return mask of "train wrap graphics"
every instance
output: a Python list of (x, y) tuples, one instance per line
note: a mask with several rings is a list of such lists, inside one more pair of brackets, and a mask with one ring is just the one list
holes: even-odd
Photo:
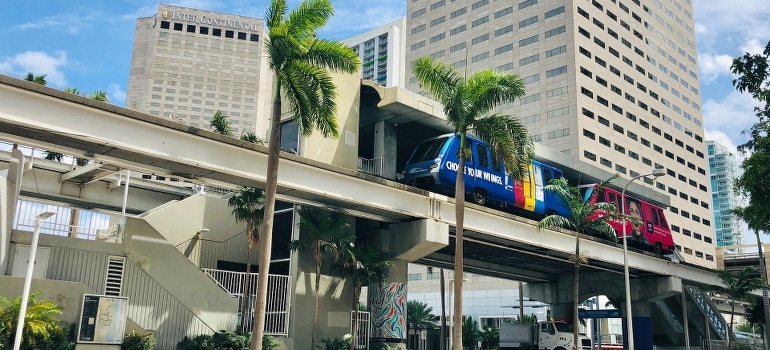
[[(503, 161), (495, 156), (487, 143), (470, 135), (465, 138), (471, 154), (466, 160), (464, 173), (465, 191), (471, 201), (480, 205), (514, 208), (528, 216), (539, 218), (555, 213), (562, 216), (570, 215), (569, 209), (556, 193), (545, 191), (543, 187), (555, 178), (560, 178), (564, 175), (560, 169), (536, 160), (532, 161), (529, 167), (529, 176), (521, 181), (515, 181), (506, 173)], [(456, 134), (447, 134), (423, 141), (415, 148), (398, 178), (404, 183), (433, 191), (449, 194), (454, 192), (457, 174), (460, 136)], [(626, 212), (638, 218), (644, 223), (635, 229), (629, 221), (626, 231), (634, 245), (663, 254), (671, 253), (674, 248), (672, 236), (661, 208), (643, 201), (629, 198), (626, 204)], [(606, 188), (596, 195), (595, 200), (615, 203), (620, 209), (620, 193), (612, 189)], [(590, 200), (598, 184), (580, 186), (585, 200)], [(618, 237), (622, 239), (622, 223), (611, 223), (617, 232)]]

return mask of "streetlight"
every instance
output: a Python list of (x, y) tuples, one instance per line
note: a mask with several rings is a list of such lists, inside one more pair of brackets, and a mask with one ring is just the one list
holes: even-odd
[(41, 220), (42, 221), (52, 216), (57, 214), (57, 212), (51, 211), (46, 211), (36, 216), (36, 221), (31, 243), (29, 259), (27, 263), (27, 269), (23, 288), (21, 304), (20, 303), (19, 318), (17, 324), (13, 350), (19, 350), (22, 338), (23, 329), (30, 289), (34, 266), (35, 265), (36, 253), (40, 231)]
[[(454, 293), (453, 286), (455, 279), (449, 281), (450, 305), (450, 309), (449, 316), (450, 320), (449, 325), (449, 349), (452, 350), (453, 338), (453, 331), (454, 315), (453, 310), (454, 304), (453, 291)], [(462, 280), (463, 282), (468, 281), (468, 279), (464, 278)]]
[[(626, 308), (627, 328), (628, 350), (634, 350), (633, 326), (632, 317), (632, 312), (630, 290), (630, 279), (628, 261), (627, 232), (626, 227), (627, 221), (624, 217), (622, 228), (623, 244), (625, 291), (625, 300)], [(660, 177), (665, 175), (665, 171), (661, 168), (655, 168), (652, 173), (644, 174), (636, 176), (630, 179), (623, 189), (621, 196), (621, 211), (625, 216), (626, 199), (625, 194), (628, 186), (637, 179), (648, 176)]]

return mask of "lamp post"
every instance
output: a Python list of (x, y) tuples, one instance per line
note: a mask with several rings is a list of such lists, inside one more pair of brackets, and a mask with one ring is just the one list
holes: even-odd
[[(453, 289), (453, 285), (455, 281), (454, 279), (449, 281), (449, 291), (450, 295), (449, 298), (450, 302), (449, 319), (450, 317), (449, 324), (449, 349), (451, 350), (452, 349), (453, 339), (453, 328), (454, 318), (453, 320), (454, 315), (453, 310), (454, 306)], [(469, 280), (464, 278), (462, 281), (467, 281)]]
[(17, 324), (13, 350), (19, 350), (21, 345), (22, 335), (24, 327), (24, 323), (29, 295), (34, 266), (35, 265), (36, 253), (40, 231), (41, 222), (58, 213), (51, 211), (47, 211), (37, 215), (30, 248), (29, 259), (27, 263), (27, 268), (23, 288), (21, 304), (20, 305), (19, 316)]
[[(624, 268), (625, 290), (626, 318), (627, 320), (627, 335), (628, 345), (626, 348), (629, 350), (634, 350), (633, 326), (630, 287), (630, 278), (628, 262), (627, 231), (626, 227), (627, 221), (624, 217), (622, 228), (623, 244)], [(650, 176), (659, 177), (665, 175), (665, 171), (661, 168), (655, 168), (652, 173), (644, 174), (636, 176), (630, 179), (623, 189), (621, 195), (621, 213), (625, 214), (626, 210), (626, 199), (625, 194), (628, 186), (636, 180), (643, 177)]]

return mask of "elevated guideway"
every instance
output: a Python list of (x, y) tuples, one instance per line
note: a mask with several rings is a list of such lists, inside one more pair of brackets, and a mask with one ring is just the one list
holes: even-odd
[[(171, 175), (201, 184), (233, 188), (242, 185), (260, 187), (265, 183), (267, 158), (266, 148), (174, 122), (99, 102), (0, 75), (0, 139), (90, 159), (108, 166), (150, 173)], [(345, 208), (354, 215), (389, 223), (428, 219), (454, 226), (454, 204), (451, 198), (420, 190), (380, 178), (282, 153), (278, 181), (280, 198), (287, 201)], [(470, 272), (475, 268), (495, 273), (499, 276), (527, 281), (555, 281), (559, 274), (571, 270), (572, 264), (568, 259), (576, 244), (571, 233), (548, 230), (538, 231), (530, 220), (487, 208), (467, 205), (465, 224), (470, 258), (466, 258)], [(631, 252), (628, 257), (632, 276), (675, 276), (695, 285), (713, 285), (719, 283), (718, 277), (710, 270), (676, 263), (641, 252)], [(590, 260), (582, 271), (622, 273), (623, 251), (616, 245), (609, 245), (597, 240), (587, 239), (580, 244)], [(450, 262), (452, 258), (446, 248), (426, 258), (441, 264)]]

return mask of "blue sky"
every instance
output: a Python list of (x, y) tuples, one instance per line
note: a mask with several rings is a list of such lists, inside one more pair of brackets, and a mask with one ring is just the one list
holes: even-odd
[[(89, 0), (67, 1), (59, 0), (35, 1), (6, 0), (3, 4), (5, 19), (0, 31), (0, 74), (22, 77), (28, 72), (47, 75), (48, 85), (56, 88), (73, 87), (89, 92), (99, 89), (106, 90), (113, 104), (124, 105), (136, 18), (154, 15), (157, 10), (158, 2), (140, 0)], [(696, 29), (703, 113), (707, 139), (715, 140), (733, 149), (745, 140), (740, 134), (756, 120), (751, 108), (756, 104), (750, 97), (736, 93), (731, 84), (732, 77), (729, 71), (731, 59), (746, 52), (759, 53), (770, 38), (770, 9), (763, 0), (693, 0)], [(320, 35), (326, 38), (345, 39), (406, 15), (406, 0), (334, 0), (335, 16)], [(217, 0), (182, 0), (167, 3), (182, 6), (256, 17), (261, 17), (269, 1)], [(290, 6), (294, 7), (300, 0), (289, 0)]]

